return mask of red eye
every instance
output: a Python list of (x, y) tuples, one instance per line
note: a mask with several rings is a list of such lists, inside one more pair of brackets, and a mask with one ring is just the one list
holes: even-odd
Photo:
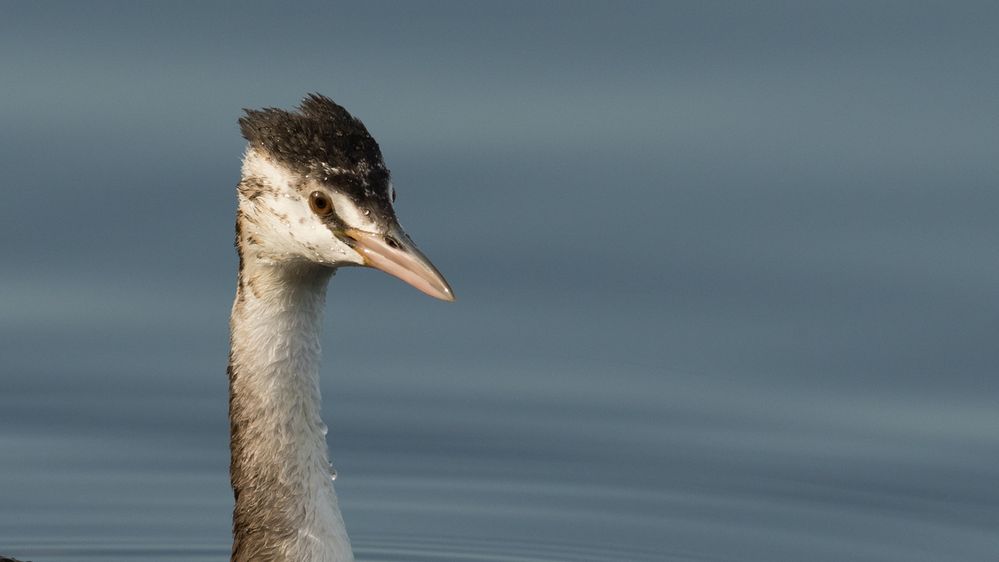
[(309, 200), (310, 207), (318, 216), (328, 216), (334, 211), (331, 203), (327, 196), (318, 191), (316, 191), (311, 194)]

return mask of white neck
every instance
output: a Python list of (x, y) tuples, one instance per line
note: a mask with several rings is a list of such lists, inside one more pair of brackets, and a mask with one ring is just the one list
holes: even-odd
[(241, 255), (240, 281), (232, 311), (230, 369), (231, 476), (235, 497), (233, 562), (272, 561), (344, 562), (354, 560), (334, 491), (325, 440), (326, 426), (321, 420), (319, 379), (320, 333), (326, 287), (333, 270), (306, 263), (284, 264), (265, 263), (243, 254), (242, 240), (236, 239)]

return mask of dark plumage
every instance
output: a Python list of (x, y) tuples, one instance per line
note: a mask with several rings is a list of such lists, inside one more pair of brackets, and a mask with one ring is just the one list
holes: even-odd
[(355, 118), (345, 109), (328, 98), (318, 94), (310, 94), (302, 102), (296, 112), (274, 108), (266, 108), (258, 110), (244, 109), (246, 115), (238, 119), (242, 134), (253, 148), (260, 149), (298, 173), (334, 183), (351, 191), (362, 190), (365, 196), (388, 196), (389, 172), (384, 164), (380, 148), (361, 121)]

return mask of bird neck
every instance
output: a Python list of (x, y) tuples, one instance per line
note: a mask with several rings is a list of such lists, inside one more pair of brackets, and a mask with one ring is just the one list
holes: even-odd
[(231, 318), (231, 346), (229, 370), (231, 450), (230, 476), (235, 498), (232, 562), (268, 560), (351, 561), (353, 557), (333, 487), (325, 439), (326, 427), (321, 418), (318, 370), (320, 359), (320, 332), (326, 289), (332, 270), (309, 264), (276, 264), (245, 255), (237, 237), (240, 260), (239, 281)]

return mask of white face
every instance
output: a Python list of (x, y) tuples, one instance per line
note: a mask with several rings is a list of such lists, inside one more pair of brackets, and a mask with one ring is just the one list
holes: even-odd
[(254, 150), (249, 150), (244, 160), (243, 172), (244, 178), (258, 178), (265, 188), (258, 190), (241, 190), (239, 194), (240, 209), (246, 219), (245, 225), (247, 240), (253, 241), (245, 246), (244, 251), (258, 252), (258, 258), (268, 261), (306, 260), (330, 266), (364, 265), (363, 257), (335, 233), (310, 203), (310, 196), (314, 193), (321, 194), (331, 209), (348, 228), (368, 232), (384, 232), (385, 228), (377, 225), (346, 196), (336, 193), (320, 182), (307, 180), (304, 184), (284, 167)]
[(403, 280), (429, 295), (448, 301), (454, 300), (454, 295), (443, 276), (419, 250), (397, 222), (391, 203), (382, 198), (368, 202), (371, 208), (367, 208), (318, 179), (300, 178), (281, 165), (254, 150), (249, 150), (244, 158), (243, 177), (239, 191), (240, 234), (243, 257), (262, 264), (277, 264), (302, 260), (331, 267), (362, 265), (379, 269)]

